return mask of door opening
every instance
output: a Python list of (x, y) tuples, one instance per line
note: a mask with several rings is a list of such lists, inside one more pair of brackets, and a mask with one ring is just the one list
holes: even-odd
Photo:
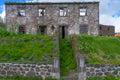
[(67, 37), (67, 26), (60, 26), (59, 29), (59, 34), (60, 38), (65, 39), (63, 38)]
[(20, 25), (19, 28), (19, 32), (24, 34), (25, 32), (25, 26), (24, 25)]
[(46, 26), (39, 26), (38, 29), (38, 33), (42, 34), (42, 35), (46, 34)]
[(65, 26), (62, 26), (62, 39), (65, 38)]

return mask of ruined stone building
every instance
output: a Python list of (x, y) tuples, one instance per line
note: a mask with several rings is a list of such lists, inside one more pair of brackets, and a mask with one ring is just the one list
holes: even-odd
[[(99, 33), (99, 2), (47, 2), (43, 3), (37, 2), (39, 3), (15, 3), (9, 2), (11, 3), (6, 3), (6, 22), (7, 30), (10, 31), (12, 27), (16, 33), (17, 32), (37, 34), (37, 33), (46, 34), (52, 35), (58, 33), (61, 38), (63, 38), (70, 35), (71, 34), (84, 34), (82, 33), (98, 35)], [(18, 27), (15, 27), (16, 26)]]
[(115, 27), (110, 25), (101, 25), (100, 23), (99, 30), (99, 35), (102, 36), (114, 36), (115, 34)]

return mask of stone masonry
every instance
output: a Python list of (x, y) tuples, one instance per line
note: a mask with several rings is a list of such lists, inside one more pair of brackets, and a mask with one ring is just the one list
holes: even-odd
[(88, 64), (87, 63), (86, 68), (87, 77), (102, 77), (107, 75), (111, 75), (120, 77), (120, 65), (116, 64), (118, 65), (108, 64)]
[[(52, 64), (48, 64), (32, 63), (0, 63), (0, 76), (9, 76), (18, 75), (31, 77), (35, 76), (44, 77), (54, 77), (52, 78), (56, 77), (54, 75), (53, 65)], [(120, 77), (120, 65), (106, 64), (86, 64), (85, 68), (86, 67), (85, 73), (86, 71), (86, 77), (103, 77), (107, 75), (111, 75)]]
[(32, 77), (33, 76), (48, 77), (52, 77), (52, 66), (53, 68), (52, 64), (47, 64), (33, 63), (0, 63), (0, 76), (9, 76), (18, 75)]
[(110, 25), (101, 25), (100, 23), (99, 28), (99, 35), (102, 36), (114, 36), (115, 34), (115, 27)]
[(15, 3), (9, 2), (11, 3), (6, 3), (6, 22), (7, 30), (10, 31), (12, 26), (12, 30), (13, 28), (15, 32), (31, 33), (35, 34), (40, 33), (52, 35), (57, 33), (55, 32), (59, 33), (59, 36), (63, 38), (63, 37), (68, 36), (71, 34), (84, 34), (82, 33), (98, 35), (99, 33), (99, 2), (47, 2), (39, 3), (41, 2), (35, 3)]

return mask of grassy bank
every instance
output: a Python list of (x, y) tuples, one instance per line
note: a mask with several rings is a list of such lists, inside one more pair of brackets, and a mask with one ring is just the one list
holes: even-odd
[(86, 62), (89, 63), (94, 64), (92, 63), (97, 64), (120, 64), (120, 39), (119, 37), (115, 37), (101, 36), (103, 37), (99, 36), (85, 35), (78, 35), (80, 36), (76, 36), (76, 38), (78, 45), (79, 50), (83, 51), (86, 56)]
[(61, 39), (60, 42), (60, 63), (61, 75), (65, 75), (63, 76), (68, 75), (69, 71), (72, 70), (76, 70), (76, 66), (77, 68), (74, 58), (72, 48), (70, 41), (70, 39), (68, 38), (64, 38), (66, 39)]
[(50, 36), (44, 36), (39, 34), (35, 35), (29, 34), (13, 34), (12, 32), (12, 34), (6, 31), (3, 25), (0, 28), (0, 62), (51, 62), (52, 60), (52, 53), (53, 48), (56, 48), (55, 43)]
[(120, 80), (120, 77), (116, 77), (108, 75), (109, 76), (103, 77), (95, 77), (87, 78), (87, 80)]

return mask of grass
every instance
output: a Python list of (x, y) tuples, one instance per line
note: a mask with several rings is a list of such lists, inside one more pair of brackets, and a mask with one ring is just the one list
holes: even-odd
[[(56, 48), (56, 44), (51, 37), (52, 36), (44, 36), (39, 34), (35, 35), (29, 34), (12, 34), (6, 31), (5, 26), (4, 24), (0, 24), (0, 62), (52, 62), (52, 53), (54, 48)], [(120, 37), (114, 37), (102, 36), (84, 35), (77, 35), (76, 38), (79, 50), (83, 51), (86, 57), (86, 63), (91, 64), (120, 64)], [(76, 70), (77, 67), (75, 62), (73, 53), (71, 43), (69, 38), (65, 38), (60, 40), (60, 68), (61, 74), (62, 76), (66, 76), (68, 75), (70, 70)]]
[(40, 77), (29, 77), (17, 76), (0, 76), (0, 80), (42, 80), (42, 78)]
[[(17, 76), (0, 76), (0, 80), (44, 80), (40, 77), (29, 77)], [(47, 77), (49, 78), (44, 79), (47, 80), (56, 80), (58, 79), (54, 79)]]
[(4, 25), (0, 25), (1, 26), (0, 29), (0, 62), (52, 62), (52, 53), (53, 48), (56, 48), (55, 44), (56, 44), (52, 39), (50, 36), (44, 36), (39, 34), (35, 35), (29, 34), (12, 34), (6, 31), (4, 27)]
[(87, 80), (120, 80), (120, 77), (117, 77), (108, 75), (105, 77), (95, 77), (87, 78)]
[[(0, 80), (43, 80), (41, 77), (30, 77), (16, 76), (0, 76)], [(108, 75), (105, 77), (92, 77), (85, 79), (88, 80), (120, 80), (120, 77), (117, 77)], [(44, 80), (58, 80), (58, 79), (53, 79), (48, 77)], [(61, 80), (62, 80), (64, 79), (59, 79)]]
[(120, 44), (120, 38), (118, 37), (112, 37), (104, 36), (100, 37), (102, 36), (85, 35), (78, 35), (80, 36), (76, 36), (76, 38), (78, 45), (79, 50), (83, 51), (86, 56), (86, 62), (90, 64), (120, 64), (120, 46), (119, 48)]
[(61, 68), (60, 72), (61, 70), (61, 75), (66, 76), (68, 75), (70, 70), (76, 70), (76, 66), (77, 68), (74, 58), (72, 48), (70, 41), (70, 39), (68, 38), (63, 38), (65, 39), (61, 39), (60, 42), (60, 70)]

